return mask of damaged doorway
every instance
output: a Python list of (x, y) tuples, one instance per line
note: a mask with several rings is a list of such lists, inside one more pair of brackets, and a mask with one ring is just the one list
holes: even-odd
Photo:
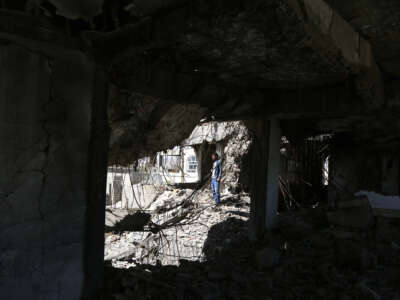
[(282, 137), (281, 150), (281, 173), (279, 178), (280, 192), (280, 207), (284, 210), (291, 210), (300, 208), (302, 206), (316, 206), (319, 204), (326, 203), (328, 199), (329, 171), (330, 143), (333, 135), (325, 134), (320, 135), (311, 136), (299, 141), (291, 142), (286, 136)]

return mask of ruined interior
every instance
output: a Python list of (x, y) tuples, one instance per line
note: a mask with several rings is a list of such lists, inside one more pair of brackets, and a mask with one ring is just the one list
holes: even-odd
[[(400, 299), (400, 193), (400, 0), (130, 0), (1, 0), (0, 5), (0, 98), (1, 112), (0, 293), (0, 299), (286, 299)], [(178, 260), (178, 266), (153, 265), (123, 269), (111, 267), (104, 260), (107, 170), (112, 166), (128, 166), (140, 159), (185, 143), (198, 124), (220, 124), (224, 122), (240, 122), (245, 131), (227, 136), (222, 147), (252, 142), (237, 162), (233, 150), (223, 152), (238, 165), (225, 173), (240, 179), (225, 179), (231, 196), (219, 209), (210, 208), (218, 220), (207, 232), (204, 247), (205, 261)], [(193, 190), (208, 196), (209, 184), (205, 171), (211, 166), (210, 154), (219, 148), (209, 141), (205, 144), (193, 142), (199, 169), (199, 183)], [(218, 219), (222, 214), (248, 216), (244, 219)], [(323, 170), (329, 159), (329, 175)], [(178, 191), (172, 198), (187, 196)]]

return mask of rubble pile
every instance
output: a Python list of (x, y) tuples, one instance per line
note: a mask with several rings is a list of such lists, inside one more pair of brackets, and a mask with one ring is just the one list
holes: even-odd
[[(221, 219), (209, 228), (203, 247), (203, 259), (195, 261), (180, 259), (177, 265), (164, 265), (159, 261), (154, 264), (138, 264), (128, 269), (119, 269), (106, 265), (106, 291), (102, 298), (119, 300), (130, 299), (337, 299), (341, 300), (360, 299), (400, 299), (400, 220), (381, 217), (374, 218), (374, 226), (364, 229), (332, 225), (324, 208), (309, 208), (294, 212), (287, 212), (279, 215), (279, 221), (276, 229), (266, 234), (262, 240), (255, 243), (248, 241), (248, 219), (243, 217), (244, 211), (231, 212), (231, 208), (235, 206), (235, 199), (227, 202), (215, 211), (211, 208), (204, 210), (203, 221), (217, 213)], [(192, 237), (199, 228), (191, 231)]]
[(227, 122), (226, 126), (231, 128), (229, 134), (225, 140), (223, 151), (224, 162), (224, 176), (222, 180), (225, 188), (232, 193), (237, 193), (243, 190), (246, 190), (246, 186), (249, 182), (248, 176), (250, 172), (248, 169), (249, 165), (247, 162), (248, 155), (252, 145), (252, 139), (248, 130), (241, 122)]
[[(150, 264), (160, 263), (177, 265), (181, 259), (201, 261), (204, 256), (203, 250), (209, 229), (233, 216), (238, 219), (246, 221), (249, 217), (249, 206), (250, 198), (244, 194), (232, 194), (228, 193), (222, 194), (221, 201), (225, 204), (216, 208), (208, 187), (199, 190), (185, 189), (173, 189), (167, 190), (156, 199), (146, 212), (133, 212), (117, 210), (110, 210), (106, 212), (108, 222), (105, 243), (105, 260), (110, 261), (114, 267), (126, 268), (145, 263)], [(143, 220), (147, 220), (146, 213), (151, 221), (141, 230), (136, 230)], [(114, 224), (110, 221), (114, 216)]]

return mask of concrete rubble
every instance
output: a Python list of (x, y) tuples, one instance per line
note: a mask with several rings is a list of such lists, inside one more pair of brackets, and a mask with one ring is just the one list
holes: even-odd
[(355, 196), (365, 196), (368, 200), (369, 204), (373, 211), (374, 215), (386, 216), (387, 217), (400, 217), (400, 196), (386, 196), (375, 192), (367, 191), (360, 191), (355, 194)]
[[(203, 250), (209, 229), (213, 226), (222, 222), (231, 217), (241, 220), (247, 220), (249, 216), (249, 198), (246, 194), (236, 195), (225, 193), (221, 198), (226, 205), (215, 207), (207, 187), (197, 191), (189, 189), (170, 189), (160, 195), (147, 211), (151, 220), (146, 228), (137, 230), (137, 218), (132, 218), (140, 212), (133, 212), (117, 210), (107, 210), (106, 215), (108, 232), (106, 233), (105, 248), (105, 261), (110, 260), (113, 266), (121, 268), (127, 268), (143, 263), (154, 264), (158, 261), (163, 264), (179, 264), (179, 259), (196, 260), (202, 260), (204, 256)], [(114, 224), (110, 221), (114, 218)]]
[[(327, 216), (329, 209), (324, 207), (304, 208), (294, 212), (283, 212), (279, 215), (277, 228), (265, 234), (263, 238), (255, 244), (248, 240), (248, 197), (244, 195), (226, 196), (223, 206), (215, 207), (207, 189), (203, 188), (192, 201), (196, 203), (191, 209), (201, 211), (196, 224), (167, 229), (164, 235), (178, 237), (182, 256), (175, 259), (163, 259), (161, 255), (151, 260), (138, 260), (138, 241), (143, 232), (127, 232), (108, 235), (106, 241), (106, 254), (111, 259), (106, 267), (106, 287), (104, 299), (304, 299), (400, 299), (400, 290), (398, 286), (400, 275), (400, 223), (398, 219), (379, 217), (375, 220), (375, 226), (366, 230), (351, 226), (332, 225)], [(153, 208), (168, 206), (172, 197), (179, 201), (194, 192), (191, 190), (172, 190), (166, 191)], [(112, 254), (129, 248), (136, 244), (135, 255), (126, 256), (122, 255), (111, 260)], [(196, 245), (200, 255), (196, 259), (187, 256), (185, 246)]]
[(327, 217), (330, 222), (336, 225), (354, 228), (365, 229), (373, 225), (374, 219), (373, 213), (368, 200), (364, 197), (360, 197), (353, 200), (340, 202), (337, 206), (337, 210), (333, 211), (327, 213)]

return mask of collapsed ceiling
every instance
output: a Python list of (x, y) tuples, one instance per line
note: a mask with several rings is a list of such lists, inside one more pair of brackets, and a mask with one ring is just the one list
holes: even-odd
[[(396, 0), (375, 1), (371, 0), (348, 1), (344, 0), (250, 0), (201, 0), (121, 0), (117, 1), (97, 0), (71, 1), (62, 0), (22, 1), (4, 0), (2, 14), (10, 16), (10, 10), (25, 11), (24, 15), (18, 14), (21, 23), (28, 19), (35, 24), (27, 15), (34, 15), (40, 19), (43, 30), (33, 29), (31, 34), (47, 39), (53, 36), (45, 28), (62, 33), (66, 38), (57, 40), (64, 48), (67, 43), (87, 52), (107, 69), (112, 86), (110, 99), (111, 151), (112, 163), (126, 162), (138, 156), (172, 146), (184, 139), (203, 116), (218, 119), (243, 119), (260, 115), (274, 116), (288, 121), (286, 127), (293, 128), (291, 120), (310, 123), (315, 131), (350, 132), (363, 139), (374, 139), (381, 144), (398, 142), (400, 138), (398, 81), (400, 76), (400, 2)], [(0, 24), (7, 31), (13, 30), (5, 24)]]

